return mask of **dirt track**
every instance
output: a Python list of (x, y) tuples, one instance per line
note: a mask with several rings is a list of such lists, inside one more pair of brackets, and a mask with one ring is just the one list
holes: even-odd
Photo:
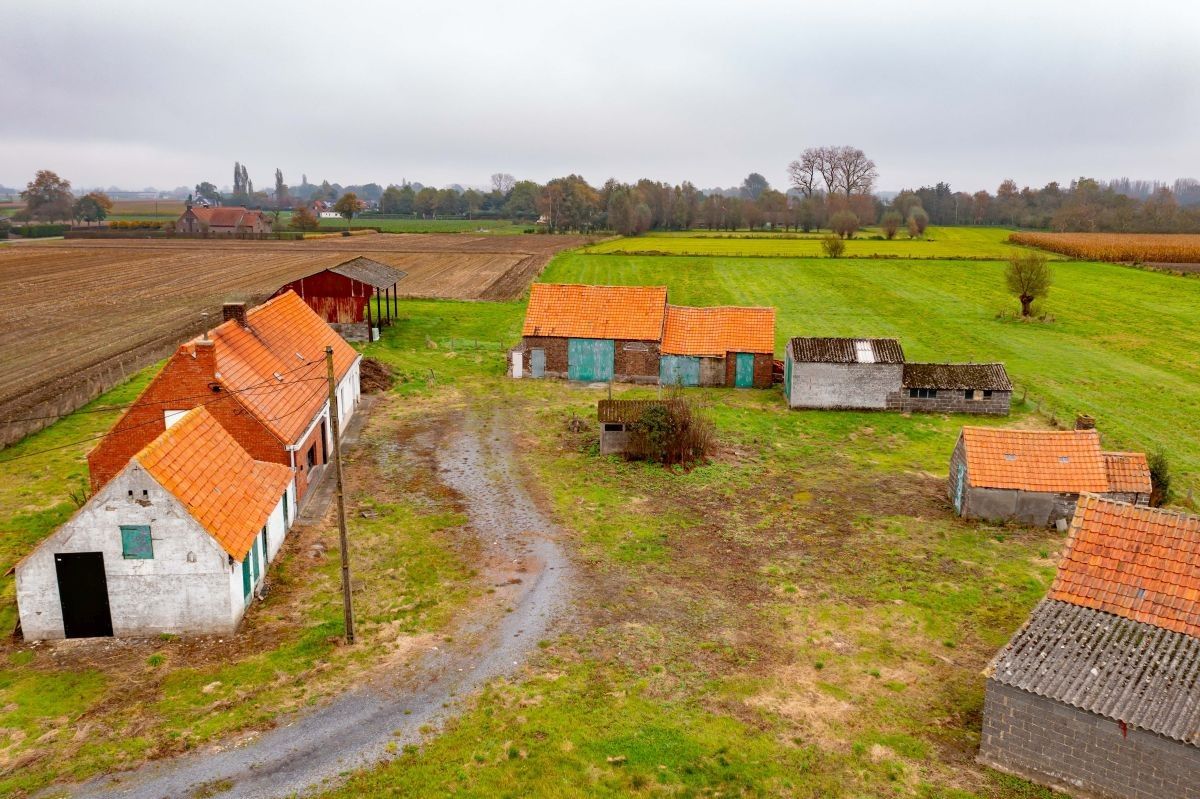
[(179, 240), (77, 240), (0, 245), (0, 365), (6, 378), (0, 389), (0, 447), (44, 426), (42, 421), (5, 425), (6, 420), (59, 415), (75, 409), (133, 372), (169, 354), (178, 344), (219, 321), (221, 303), (232, 300), (261, 301), (289, 281), (362, 255), (399, 267), (408, 274), (398, 287), (402, 297), (510, 300), (519, 297), (556, 251), (582, 244), (583, 238), (567, 236), (399, 235), (371, 234), (293, 242)]
[(98, 779), (74, 789), (73, 796), (154, 799), (202, 794), (207, 797), (273, 797), (298, 795), (337, 780), (342, 773), (386, 759), (406, 743), (419, 743), (423, 726), (437, 726), (455, 712), (460, 699), (494, 678), (512, 674), (566, 611), (573, 572), (551, 524), (537, 509), (518, 476), (507, 429), (498, 417), (462, 419), (448, 442), (438, 442), (433, 428), (414, 439), (412, 445), (439, 448), (439, 479), (462, 497), (471, 526), (479, 537), (484, 556), (480, 570), (483, 579), (496, 588), (489, 605), (462, 622), (451, 643), (432, 648), (403, 670), (365, 685), (310, 712), (282, 720), (280, 726), (237, 748), (208, 750), (153, 763), (137, 771)]

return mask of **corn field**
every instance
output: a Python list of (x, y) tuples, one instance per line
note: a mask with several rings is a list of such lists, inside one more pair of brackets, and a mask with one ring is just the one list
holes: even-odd
[(1200, 263), (1200, 234), (1080, 233), (1037, 233), (1019, 232), (1009, 235), (1009, 243), (1036, 247), (1078, 259), (1117, 262), (1156, 263)]

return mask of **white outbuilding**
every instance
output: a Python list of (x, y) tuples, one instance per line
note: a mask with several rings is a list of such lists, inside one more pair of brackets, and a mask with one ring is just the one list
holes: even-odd
[(235, 631), (296, 516), (296, 493), (290, 467), (254, 460), (203, 406), (187, 411), (140, 451), (71, 518), (16, 565), (16, 589), (22, 633), (27, 640), (111, 636), (136, 637), (163, 634), (227, 634)]

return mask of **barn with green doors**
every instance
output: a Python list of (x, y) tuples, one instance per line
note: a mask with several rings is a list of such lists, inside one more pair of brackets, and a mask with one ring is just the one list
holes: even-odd
[(533, 284), (520, 343), (509, 352), (509, 374), (515, 378), (562, 378), (583, 382), (624, 382), (692, 386), (766, 387), (771, 385), (775, 315), (774, 308), (713, 307), (695, 308), (668, 305), (666, 287)]

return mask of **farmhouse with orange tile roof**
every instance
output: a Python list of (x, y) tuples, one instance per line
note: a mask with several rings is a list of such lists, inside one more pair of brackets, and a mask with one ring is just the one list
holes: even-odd
[(295, 478), (289, 466), (255, 460), (205, 407), (185, 411), (137, 453), (63, 525), (16, 565), (16, 589), (22, 634), (28, 640), (106, 636), (149, 636), (161, 634), (228, 634), (235, 630), (295, 518)]
[(1195, 796), (1200, 766), (1200, 517), (1148, 508), (1086, 494), (1080, 498), (1070, 529), (1069, 539), (1048, 595), (987, 668), (980, 760), (1000, 770), (1081, 795), (1183, 799)]
[(690, 386), (770, 387), (772, 381), (775, 323), (774, 308), (742, 307), (713, 307), (697, 308), (669, 305), (666, 287), (533, 284), (520, 343), (510, 351), (509, 374), (514, 377), (555, 377), (590, 382), (610, 381)]
[(175, 233), (209, 237), (238, 237), (247, 238), (264, 235), (271, 232), (271, 227), (266, 217), (261, 211), (248, 209), (241, 206), (202, 207), (189, 205), (175, 223)]
[(1150, 475), (1145, 454), (1102, 452), (1098, 431), (1092, 429), (1065, 431), (1019, 430), (964, 426), (951, 458), (948, 491), (958, 513), (964, 517), (1019, 522), (1043, 527), (1071, 517), (1080, 493), (1092, 493), (1137, 504), (1148, 504), (1151, 490)]
[(97, 490), (124, 468), (125, 464), (187, 409), (203, 405), (254, 459), (284, 465), (294, 472), (298, 501), (321, 475), (332, 445), (324, 349), (332, 346), (342, 427), (348, 424), (359, 404), (359, 354), (293, 292), (288, 291), (249, 311), (243, 303), (227, 303), (224, 308), (224, 323), (181, 346), (88, 457), (92, 489)]

